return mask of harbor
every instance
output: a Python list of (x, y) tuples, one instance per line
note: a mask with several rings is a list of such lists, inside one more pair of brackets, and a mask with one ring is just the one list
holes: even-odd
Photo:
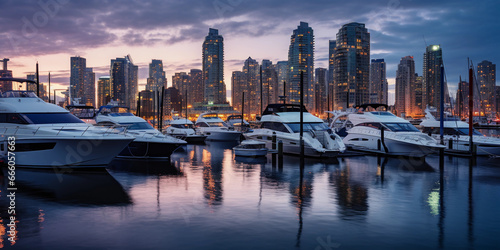
[[(498, 237), (497, 197), (500, 193), (500, 173), (498, 159), (479, 156), (476, 160), (445, 156), (441, 167), (438, 155), (430, 155), (423, 161), (390, 157), (357, 156), (324, 160), (306, 158), (304, 167), (300, 168), (298, 156), (285, 156), (282, 167), (272, 164), (271, 156), (260, 158), (234, 157), (232, 149), (236, 143), (211, 142), (206, 145), (187, 145), (174, 152), (169, 161), (115, 160), (103, 171), (57, 173), (52, 171), (17, 169), (18, 184), (17, 199), (18, 215), (17, 242), (14, 248), (24, 248), (36, 245), (43, 249), (72, 247), (79, 248), (154, 248), (185, 249), (206, 248), (229, 249), (372, 249), (405, 248), (453, 249), (461, 248), (492, 249), (500, 244)], [(8, 205), (2, 199), (2, 215), (6, 214)], [(4, 248), (9, 248), (6, 236), (2, 235)], [(5, 181), (2, 186), (2, 194), (7, 193)]]

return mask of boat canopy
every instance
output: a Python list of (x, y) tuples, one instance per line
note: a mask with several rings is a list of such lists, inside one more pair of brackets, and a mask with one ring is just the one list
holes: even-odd
[[(300, 105), (298, 104), (269, 104), (264, 111), (263, 110), (262, 116), (271, 114), (275, 113), (292, 112), (300, 112)], [(302, 111), (304, 112), (308, 112), (304, 106), (302, 106)]]

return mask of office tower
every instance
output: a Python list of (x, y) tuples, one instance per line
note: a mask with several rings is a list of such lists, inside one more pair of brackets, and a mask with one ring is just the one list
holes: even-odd
[(85, 70), (84, 83), (84, 91), (80, 104), (84, 104), (90, 106), (95, 106), (95, 93), (96, 95), (95, 86), (95, 73), (94, 73), (92, 68), (86, 68)]
[(495, 86), (496, 105), (496, 113), (497, 119), (500, 119), (500, 86)]
[(151, 63), (149, 65), (149, 76), (147, 80), (146, 90), (156, 91), (160, 89), (162, 88), (160, 87), (166, 87), (167, 81), (166, 82), (165, 72), (163, 69), (163, 65), (162, 60), (159, 60), (153, 59)]
[(97, 107), (99, 107), (103, 106), (107, 104), (111, 101), (112, 91), (111, 85), (110, 82), (110, 76), (101, 76), (98, 81), (97, 100)]
[(172, 77), (172, 86), (178, 90), (183, 97), (184, 99), (184, 96), (187, 90), (190, 90), (189, 85), (189, 75), (185, 72), (176, 72)]
[(71, 68), (70, 66), (70, 93), (69, 91), (70, 98), (70, 102), (77, 101), (81, 103), (87, 103), (84, 96), (85, 90), (85, 80), (87, 72), (86, 69), (86, 59), (80, 56), (70, 57)]
[(303, 72), (304, 106), (305, 104), (306, 109), (313, 110), (314, 108), (314, 75), (313, 77), (314, 69), (314, 40), (313, 29), (305, 22), (300, 22), (300, 25), (292, 32), (288, 54), (289, 72), (289, 83), (287, 83), (287, 87), (288, 99), (290, 103), (295, 104), (300, 103), (300, 92), (301, 72)]
[(138, 92), (138, 66), (134, 65), (130, 55), (128, 55), (123, 58), (117, 58), (111, 60), (110, 74), (110, 81), (112, 89), (112, 99), (116, 101), (122, 105), (129, 106), (131, 110), (136, 110), (137, 105), (136, 100)]
[(288, 75), (289, 77), (289, 72), (288, 61), (278, 61), (276, 65), (277, 74), (278, 78), (278, 84), (277, 91), (278, 97), (281, 96), (285, 96), (289, 95), (285, 92), (284, 86), (285, 84), (289, 84)]
[(370, 67), (370, 82), (369, 89), (370, 103), (388, 104), (388, 85), (386, 77), (386, 64), (384, 59), (372, 59)]
[(277, 103), (279, 94), (278, 89), (278, 76), (276, 68), (278, 66), (271, 64), (273, 63), (267, 60), (262, 60), (262, 83), (263, 110), (270, 104)]
[[(43, 101), (48, 102), (49, 102), (48, 98), (48, 94), (47, 85), (42, 83), (40, 83), (40, 89), (39, 94), (40, 94), (39, 96)], [(35, 88), (36, 90), (36, 85)]]
[(210, 104), (222, 104), (227, 103), (226, 98), (226, 87), (224, 81), (224, 60), (223, 37), (218, 34), (218, 30), (210, 28), (209, 33), (206, 37), (202, 47), (202, 62), (203, 66), (204, 88), (204, 102)]
[[(37, 88), (36, 84), (31, 83), (27, 83), (29, 84), (26, 84), (26, 90), (28, 91), (32, 91), (36, 93), (37, 91), (36, 87)], [(36, 81), (36, 74), (30, 73), (32, 74), (27, 74), (27, 78), (26, 79), (34, 81)]]
[(479, 87), (480, 97), (479, 95), (480, 100), (481, 106), (481, 113), (479, 114), (489, 117), (496, 117), (496, 98), (495, 94), (496, 78), (496, 65), (489, 61), (484, 60), (477, 65), (477, 83)]
[(327, 103), (328, 93), (328, 70), (325, 68), (316, 68), (315, 71), (315, 101), (316, 99), (315, 108), (316, 106), (315, 112), (317, 116), (322, 117), (326, 116), (326, 113), (323, 111), (328, 111)]
[[(246, 93), (246, 83), (247, 83), (245, 74), (241, 71), (233, 71), (232, 74), (231, 82), (232, 86), (232, 104), (233, 108), (237, 111), (242, 111), (242, 99), (243, 93)], [(251, 97), (246, 94), (245, 95), (246, 100), (247, 100)], [(250, 110), (244, 110), (246, 115), (248, 115), (249, 111)]]
[(155, 109), (156, 105), (155, 104), (157, 92), (156, 92), (149, 90), (144, 90), (139, 93), (140, 100), (139, 98), (140, 110), (140, 117), (141, 117), (146, 120), (155, 120), (157, 113), (156, 115)]
[(334, 103), (335, 103), (334, 92), (335, 87), (334, 80), (335, 64), (336, 40), (329, 40), (329, 55), (328, 76), (328, 100), (330, 103), (329, 108), (330, 106), (330, 110), (334, 110), (336, 109)]
[(203, 103), (204, 87), (202, 70), (196, 69), (191, 69), (189, 74), (190, 84), (190, 89), (188, 95), (188, 99), (190, 104), (194, 106), (195, 103)]
[(418, 76), (417, 72), (416, 74), (415, 72), (415, 81), (414, 85), (410, 87), (411, 90), (410, 95), (411, 101), (410, 99), (411, 107), (411, 113), (412, 117), (416, 116), (420, 116), (424, 115), (424, 110), (422, 104), (422, 96), (423, 80), (423, 76)]
[[(0, 62), (3, 62), (3, 67), (1, 71), (0, 69), (0, 78), (11, 78), (13, 77), (12, 72), (11, 70), (8, 70), (8, 66), (7, 64), (9, 60), (8, 58), (4, 58), (3, 60), (0, 60)], [(6, 91), (13, 90), (12, 82), (10, 81), (0, 81), (0, 91)]]
[(250, 57), (245, 60), (242, 70), (245, 76), (245, 81), (244, 86), (241, 90), (245, 92), (246, 99), (245, 97), (245, 113), (256, 116), (260, 116), (262, 112), (260, 108), (264, 109), (266, 106), (261, 107), (260, 100), (260, 67), (257, 61)]
[(180, 112), (183, 110), (183, 103), (181, 94), (178, 89), (177, 89), (173, 87), (168, 87), (170, 88), (165, 89), (163, 97), (164, 103), (164, 107), (163, 114), (164, 118), (169, 117), (170, 117), (173, 111)]
[(469, 116), (469, 83), (460, 79), (459, 84), (458, 82), (458, 87), (456, 95), (456, 113), (459, 117), (463, 119)]
[(395, 104), (396, 114), (401, 117), (404, 116), (411, 116), (412, 112), (411, 89), (412, 86), (415, 86), (415, 64), (414, 60), (412, 56), (406, 56), (401, 59), (397, 69), (396, 75), (395, 90)]
[[(430, 45), (426, 47), (426, 52), (424, 53), (423, 64), (423, 77), (422, 100), (422, 109), (426, 110), (425, 109), (427, 105), (440, 109), (441, 93), (441, 70), (440, 68), (443, 63), (442, 52), (442, 48), (438, 45)], [(444, 98), (445, 107), (450, 104), (448, 90), (446, 82), (444, 82)]]
[(363, 23), (350, 23), (342, 26), (336, 36), (336, 42), (333, 73), (335, 100), (335, 109), (343, 109), (363, 104), (369, 102), (369, 80), (370, 58), (370, 34)]

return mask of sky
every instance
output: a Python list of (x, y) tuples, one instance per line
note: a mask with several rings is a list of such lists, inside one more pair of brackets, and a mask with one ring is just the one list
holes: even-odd
[(328, 40), (335, 40), (336, 33), (343, 24), (354, 22), (364, 23), (371, 35), (371, 59), (383, 58), (386, 62), (390, 96), (389, 103), (394, 101), (394, 87), (397, 65), (402, 57), (409, 55), (414, 56), (417, 74), (422, 75), (422, 63), (426, 45), (440, 44), (442, 48), (447, 81), (451, 93), (455, 93), (460, 76), (467, 80), (468, 57), (475, 66), (484, 59), (496, 63), (500, 62), (500, 19), (497, 14), (500, 9), (500, 2), (496, 0), (487, 1), (453, 0), (436, 1), (422, 0), (378, 0), (344, 1), (320, 0), (299, 1), (255, 0), (184, 0), (180, 1), (114, 0), (40, 0), (36, 1), (16, 0), (0, 0), (0, 58), (10, 58), (9, 67), (15, 77), (24, 77), (35, 70), (35, 63), (39, 62), (41, 82), (47, 82), (47, 72), (51, 72), (52, 89), (69, 87), (70, 56), (81, 56), (87, 58), (87, 67), (93, 67), (97, 80), (100, 76), (109, 75), (110, 60), (130, 54), (135, 64), (139, 66), (139, 83), (144, 87), (148, 73), (148, 66), (152, 59), (162, 59), (170, 86), (174, 72), (188, 72), (192, 68), (201, 69), (202, 43), (210, 28), (216, 28), (224, 38), (225, 82), (229, 93), (231, 86), (231, 72), (242, 68), (244, 60), (250, 57), (257, 60), (268, 59), (275, 63), (280, 60), (287, 60), (290, 37), (301, 21), (307, 22), (313, 28), (315, 37), (315, 68), (328, 66)]

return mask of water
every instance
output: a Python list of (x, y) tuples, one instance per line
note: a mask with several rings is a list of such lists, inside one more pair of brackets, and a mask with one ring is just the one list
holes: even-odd
[[(18, 169), (19, 187), (16, 198), (18, 215), (18, 238), (14, 248), (70, 249), (76, 248), (143, 249), (396, 249), (440, 249), (491, 249), (500, 247), (500, 217), (498, 213), (500, 204), (500, 159), (480, 158), (474, 163), (465, 158), (444, 157), (444, 172), (439, 169), (439, 156), (429, 156), (425, 162), (372, 156), (362, 156), (326, 161), (307, 159), (302, 173), (296, 157), (286, 156), (282, 168), (272, 165), (271, 158), (257, 159), (233, 158), (230, 144), (212, 143), (204, 146), (190, 146), (172, 156), (171, 162), (115, 161), (107, 171), (87, 173), (71, 173), (57, 174), (45, 171), (31, 171)], [(2, 183), (0, 210), (4, 227), (8, 221), (5, 194), (6, 183)], [(4, 234), (2, 243), (5, 249), (11, 247)]]

